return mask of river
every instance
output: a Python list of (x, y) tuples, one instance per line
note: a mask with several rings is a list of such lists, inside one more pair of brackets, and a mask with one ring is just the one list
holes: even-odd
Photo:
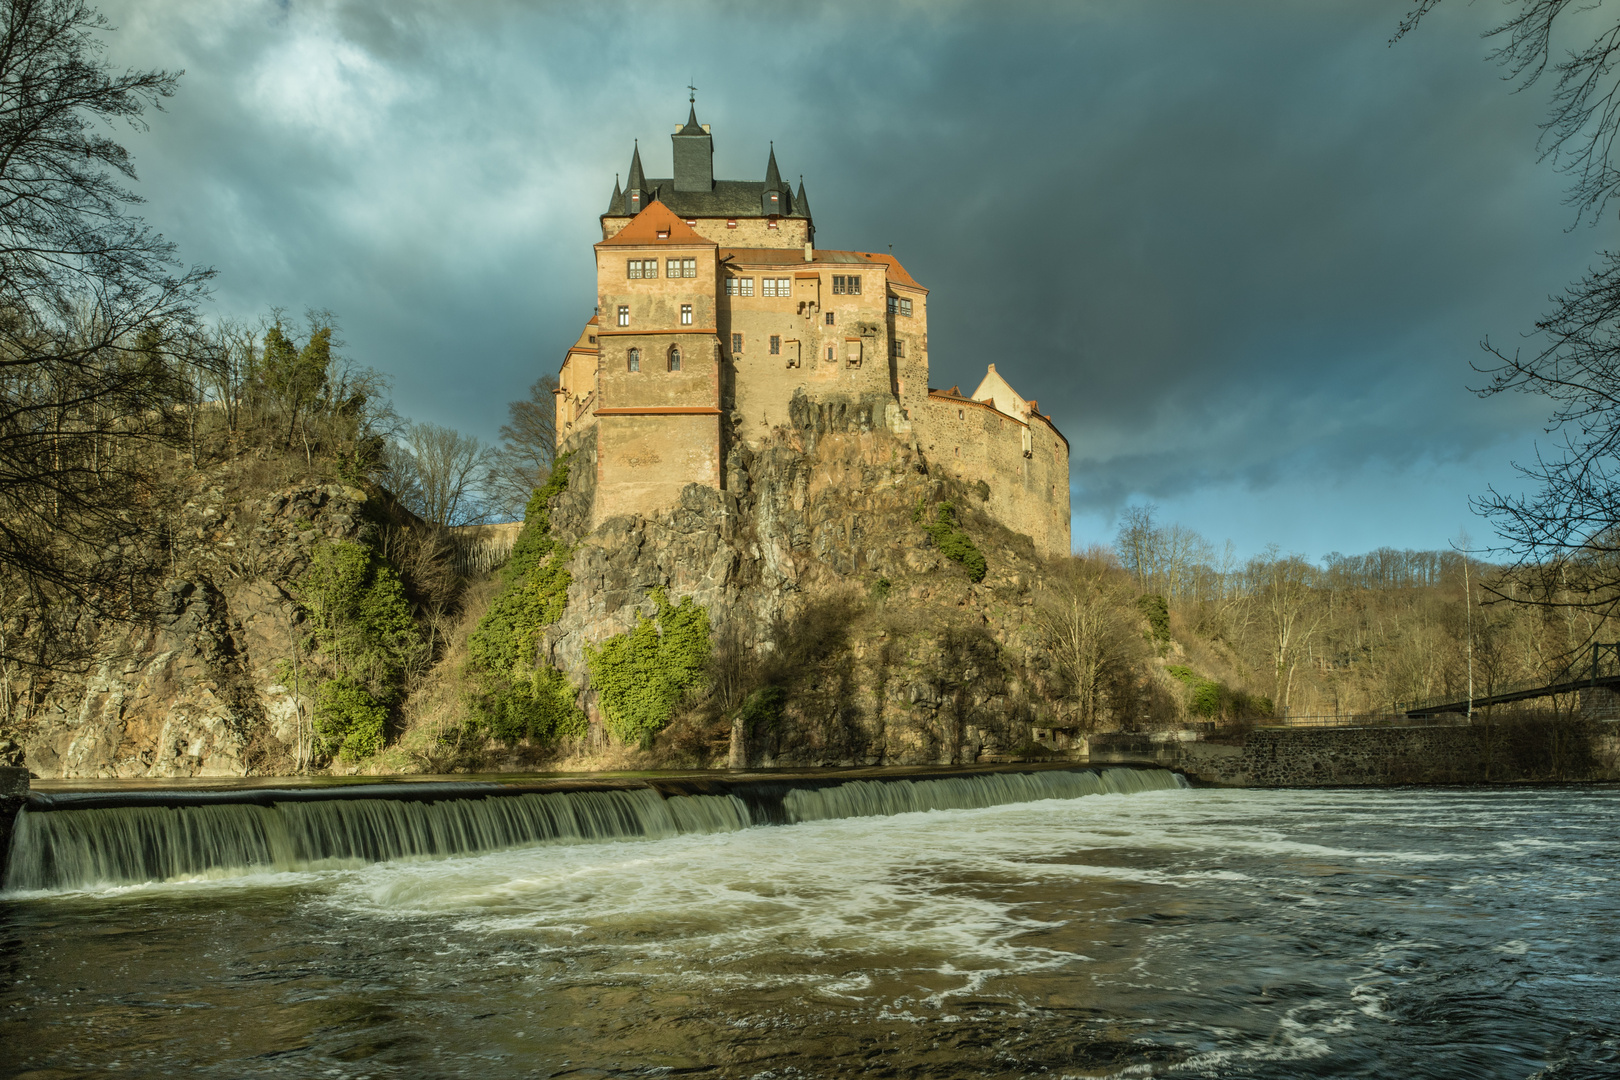
[(317, 869), (252, 869), (229, 876), (0, 896), (0, 1074), (11, 1076), (390, 1077), (883, 1077), (1620, 1077), (1620, 788), (1525, 789), (1157, 790), (670, 835)]

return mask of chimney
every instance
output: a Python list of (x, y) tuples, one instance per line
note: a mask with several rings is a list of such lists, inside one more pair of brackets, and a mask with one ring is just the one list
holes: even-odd
[(804, 258), (805, 262), (810, 263), (814, 261), (814, 249), (812, 241), (807, 241), (804, 245)]

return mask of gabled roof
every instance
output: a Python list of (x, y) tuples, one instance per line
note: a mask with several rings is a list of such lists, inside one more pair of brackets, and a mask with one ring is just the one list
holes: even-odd
[[(910, 287), (926, 294), (929, 290), (917, 283), (893, 256), (831, 249), (814, 249), (812, 265), (831, 264), (837, 266), (870, 266), (882, 264), (888, 281)], [(739, 265), (792, 265), (798, 268), (804, 266), (799, 248), (721, 248), (721, 257)]]
[(660, 201), (653, 201), (614, 236), (598, 243), (594, 247), (635, 246), (654, 244), (665, 244), (688, 247), (696, 246), (719, 247), (716, 243), (701, 236)]

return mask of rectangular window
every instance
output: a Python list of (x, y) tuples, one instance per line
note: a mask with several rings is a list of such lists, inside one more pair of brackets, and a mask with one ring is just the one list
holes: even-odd
[(646, 260), (627, 260), (627, 277), (631, 279), (649, 278), (654, 279), (658, 277), (658, 264), (656, 258)]
[(725, 283), (725, 294), (729, 296), (736, 296), (738, 293), (738, 279), (727, 276)]
[(642, 260), (627, 260), (627, 277), (631, 279), (640, 279), (642, 276)]
[(780, 355), (781, 338), (777, 335), (771, 335), (769, 349), (770, 355)]
[(896, 338), (893, 342), (893, 355), (898, 358), (903, 358), (905, 355), (905, 341)]
[(772, 230), (780, 228), (778, 223), (774, 218), (767, 221), (767, 228)]
[(825, 312), (825, 325), (835, 325), (835, 313), (831, 311)]
[(617, 311), (617, 324), (622, 327), (630, 325), (629, 307), (626, 305), (619, 305)]
[(908, 298), (899, 298), (899, 314), (905, 317), (912, 317), (912, 300)]
[(890, 296), (887, 300), (887, 309), (889, 314), (893, 315), (898, 313), (898, 297)]
[(777, 295), (776, 288), (776, 279), (772, 278), (762, 278), (762, 296), (773, 297)]
[(792, 294), (792, 281), (788, 278), (776, 278), (778, 296), (785, 297), (790, 297)]
[(861, 295), (861, 277), (857, 275), (833, 275), (833, 293), (840, 295)]
[(666, 259), (666, 276), (669, 278), (681, 278), (681, 260), (674, 258)]
[(826, 359), (829, 363), (835, 360), (835, 347), (830, 345), (826, 349)]
[(737, 227), (737, 223), (736, 219), (728, 219), (727, 224), (727, 228), (733, 229)]
[(682, 259), (682, 277), (690, 279), (696, 277), (696, 258)]
[(693, 313), (692, 305), (686, 304), (682, 304), (680, 311), (680, 319), (681, 325), (692, 325)]
[(733, 354), (741, 354), (743, 351), (743, 335), (740, 333), (732, 333), (732, 350)]
[(746, 297), (752, 297), (754, 294), (754, 278), (743, 278), (741, 281), (741, 296)]

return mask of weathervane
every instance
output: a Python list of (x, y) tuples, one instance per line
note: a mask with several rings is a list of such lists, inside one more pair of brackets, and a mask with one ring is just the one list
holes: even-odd
[(688, 83), (689, 95), (689, 103), (695, 104), (695, 93), (696, 87)]

